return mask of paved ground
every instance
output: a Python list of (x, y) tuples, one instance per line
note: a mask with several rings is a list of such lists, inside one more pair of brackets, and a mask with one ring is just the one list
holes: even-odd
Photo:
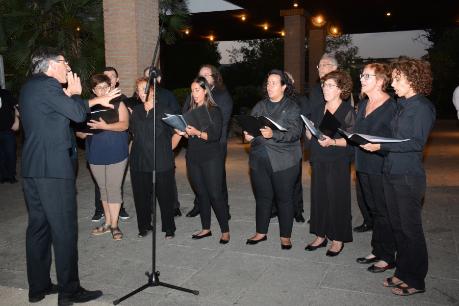
[[(293, 247), (290, 251), (280, 250), (277, 219), (272, 221), (267, 241), (255, 246), (246, 246), (245, 241), (254, 231), (254, 200), (249, 182), (246, 147), (237, 137), (230, 142), (228, 160), (228, 178), (232, 219), (230, 223), (232, 241), (226, 246), (218, 245), (219, 233), (215, 218), (212, 219), (214, 236), (198, 241), (191, 240), (191, 233), (200, 229), (199, 218), (176, 218), (177, 227), (176, 238), (165, 241), (162, 234), (158, 234), (157, 270), (161, 272), (160, 280), (200, 291), (198, 296), (161, 287), (149, 288), (125, 301), (121, 305), (348, 305), (459, 305), (459, 127), (456, 122), (440, 122), (435, 129), (426, 156), (428, 183), (424, 212), (424, 226), (427, 238), (430, 263), (426, 293), (405, 298), (394, 296), (380, 282), (391, 273), (371, 274), (365, 270), (366, 266), (355, 263), (355, 258), (367, 254), (369, 250), (370, 233), (355, 234), (353, 243), (346, 244), (343, 253), (335, 258), (325, 257), (325, 250), (307, 253), (302, 249), (313, 237), (309, 234), (307, 224), (295, 223), (293, 233)], [(96, 302), (87, 305), (106, 305), (146, 283), (145, 271), (151, 270), (151, 236), (141, 239), (137, 238), (136, 219), (120, 224), (126, 238), (119, 242), (113, 241), (110, 235), (91, 237), (89, 233), (94, 224), (91, 220), (94, 196), (92, 183), (81, 155), (80, 170), (77, 182), (79, 211), (79, 266), (82, 285), (87, 288), (104, 290), (104, 296)], [(0, 242), (0, 305), (27, 305), (27, 283), (25, 259), (25, 235), (27, 216), (20, 185), (2, 184), (0, 188), (0, 207), (2, 214)], [(188, 211), (192, 204), (193, 196), (186, 178), (183, 151), (177, 158), (177, 179), (182, 212)], [(135, 217), (131, 186), (129, 176), (125, 184), (125, 200), (127, 211)], [(309, 164), (304, 163), (304, 193), (305, 211), (309, 212)], [(362, 222), (353, 193), (353, 226)], [(47, 298), (36, 305), (56, 305), (56, 295)]]

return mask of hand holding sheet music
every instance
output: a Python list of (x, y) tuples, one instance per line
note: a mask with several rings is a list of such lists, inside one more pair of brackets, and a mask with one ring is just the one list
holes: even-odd
[(166, 117), (162, 118), (163, 121), (170, 126), (179, 131), (184, 132), (188, 124), (187, 123), (182, 115), (178, 114), (169, 114), (165, 113)]
[(260, 130), (264, 128), (264, 127), (268, 127), (272, 130), (278, 130), (284, 132), (288, 130), (269, 118), (264, 116), (260, 116), (256, 117), (257, 116), (243, 115), (237, 115), (235, 117), (239, 125), (241, 126), (242, 130), (255, 137), (263, 135)]
[(356, 133), (350, 133), (345, 131), (341, 129), (338, 129), (339, 132), (349, 140), (360, 145), (363, 145), (369, 143), (393, 143), (409, 141), (411, 139), (401, 139), (382, 137), (364, 134)]
[(314, 126), (314, 123), (303, 115), (300, 115), (306, 127), (310, 132), (313, 136), (320, 140), (325, 140), (324, 134)]

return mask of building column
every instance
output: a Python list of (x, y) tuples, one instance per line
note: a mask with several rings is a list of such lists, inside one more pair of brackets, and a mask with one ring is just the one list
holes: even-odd
[(281, 10), (280, 15), (284, 17), (284, 28), (285, 33), (284, 40), (284, 70), (289, 72), (293, 77), (295, 81), (295, 89), (300, 93), (304, 93), (305, 83), (305, 18), (303, 9), (289, 9), (287, 10)]
[(134, 89), (134, 81), (143, 74), (143, 69), (151, 64), (152, 59), (158, 35), (159, 27), (159, 0), (103, 0), (104, 27), (105, 47), (105, 60), (106, 66), (111, 66), (116, 68), (119, 74), (120, 82), (120, 88), (123, 93), (130, 96)]
[(323, 28), (312, 28), (309, 30), (308, 45), (309, 59), (308, 57), (309, 63), (308, 71), (309, 79), (309, 87), (310, 91), (318, 79), (318, 73), (317, 66), (321, 58), (325, 51), (326, 43), (326, 31), (323, 26)]

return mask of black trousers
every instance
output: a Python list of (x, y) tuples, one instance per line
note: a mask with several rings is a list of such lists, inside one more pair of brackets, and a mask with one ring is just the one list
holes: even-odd
[(202, 226), (202, 229), (210, 229), (211, 221), (211, 207), (212, 207), (218, 221), (222, 233), (229, 232), (228, 217), (228, 209), (225, 202), (222, 188), (224, 171), (223, 156), (217, 156), (211, 160), (199, 163), (193, 162), (188, 159), (186, 161), (188, 174), (191, 185), (198, 199)]
[(384, 190), (388, 211), (389, 219), (394, 235), (396, 243), (396, 270), (394, 275), (398, 278), (402, 280), (408, 285), (417, 289), (425, 289), (425, 279), (428, 269), (428, 256), (426, 242), (422, 225), (422, 202), (426, 188), (426, 176), (384, 175), (383, 179), (384, 185)]
[[(294, 216), (298, 214), (300, 214), (304, 212), (303, 196), (302, 177), (302, 159), (299, 164), (299, 172), (298, 177), (296, 180), (294, 188), (294, 197), (293, 201), (294, 211)], [(277, 214), (277, 205), (274, 200), (272, 207), (272, 214)]]
[(395, 241), (391, 226), (389, 221), (383, 185), (383, 175), (361, 173), (363, 172), (356, 172), (360, 183), (362, 194), (374, 221), (371, 244), (373, 248), (372, 253), (377, 257), (385, 261), (390, 264), (395, 264)]
[(59, 293), (75, 293), (79, 286), (77, 239), (77, 215), (75, 185), (75, 179), (39, 178), (24, 178), (23, 183), (25, 198), (29, 216), (26, 234), (26, 251), (27, 271), (29, 287), (29, 295), (37, 295), (49, 287), (51, 283), (50, 272), (52, 257), (51, 246), (53, 246), (55, 257), (55, 262)]
[[(147, 230), (151, 228), (152, 216), (152, 209), (153, 201), (152, 197), (153, 187), (153, 172), (145, 172), (135, 171), (130, 169), (131, 181), (136, 211), (139, 232)], [(174, 218), (174, 191), (175, 181), (174, 170), (172, 169), (167, 171), (156, 172), (156, 195), (159, 205), (163, 232), (174, 233), (176, 229)]]
[(294, 208), (294, 188), (298, 178), (299, 170), (298, 164), (290, 168), (277, 172), (273, 172), (268, 156), (257, 159), (257, 165), (256, 169), (250, 168), (250, 176), (256, 202), (256, 233), (267, 234), (270, 221), (270, 217), (273, 203), (276, 203), (277, 207), (280, 232), (280, 237), (290, 238), (293, 226)]
[(311, 204), (310, 233), (314, 234), (320, 237), (327, 237), (332, 240), (347, 242), (352, 241), (351, 207), (350, 180), (350, 166), (349, 161), (338, 160), (330, 162), (312, 162), (311, 195)]
[[(223, 177), (222, 184), (223, 196), (225, 204), (229, 212), (229, 207), (228, 192), (226, 176), (226, 164), (227, 148), (227, 144), (226, 142), (224, 143), (220, 143), (221, 147), (221, 151), (223, 155)], [(195, 197), (194, 202), (195, 209), (199, 209), (199, 201), (197, 197)]]
[(362, 186), (360, 180), (360, 179), (357, 175), (356, 180), (356, 185), (355, 183), (356, 190), (356, 194), (357, 202), (358, 206), (363, 218), (363, 223), (369, 225), (369, 226), (373, 226), (373, 222), (374, 222), (372, 214), (371, 214), (369, 206), (365, 199), (363, 195)]
[(16, 172), (16, 136), (14, 131), (0, 131), (0, 180), (7, 179), (11, 179), (15, 178)]

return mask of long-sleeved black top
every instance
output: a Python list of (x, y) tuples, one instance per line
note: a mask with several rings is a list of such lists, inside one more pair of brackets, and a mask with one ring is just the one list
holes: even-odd
[[(334, 146), (322, 147), (313, 135), (311, 139), (310, 160), (312, 162), (330, 162), (338, 160), (341, 160), (350, 162), (353, 154), (353, 149), (348, 145), (345, 147)], [(345, 101), (343, 101), (333, 115), (341, 124), (341, 129), (342, 129), (348, 132), (353, 132), (353, 128), (355, 123), (355, 111), (351, 105)], [(325, 107), (325, 103), (315, 105), (311, 114), (311, 119), (316, 127), (319, 127), (324, 115)], [(335, 139), (343, 138), (343, 136), (337, 132), (331, 137)]]
[(286, 133), (274, 129), (272, 138), (266, 139), (262, 136), (258, 136), (252, 140), (249, 164), (252, 169), (256, 167), (255, 158), (266, 153), (269, 158), (273, 172), (281, 171), (294, 166), (299, 162), (302, 156), (300, 141), (303, 129), (300, 117), (300, 108), (291, 98), (284, 96), (280, 102), (272, 102), (268, 99), (262, 100), (255, 105), (251, 113), (252, 116), (266, 116), (287, 129)]
[[(153, 167), (155, 142), (153, 137), (154, 127), (154, 110), (152, 109), (147, 113), (142, 103), (135, 106), (130, 117), (130, 121), (129, 128), (133, 138), (130, 156), (130, 168), (135, 171), (149, 172), (153, 171)], [(170, 170), (174, 167), (174, 155), (172, 149), (171, 138), (174, 132), (170, 127), (161, 120), (165, 113), (169, 113), (172, 111), (160, 103), (156, 103), (156, 171), (159, 172)]]
[(188, 161), (193, 162), (201, 163), (212, 159), (218, 157), (222, 154), (221, 147), (219, 142), (221, 134), (223, 117), (220, 109), (217, 105), (216, 107), (210, 107), (208, 110), (212, 123), (209, 127), (203, 130), (203, 132), (206, 132), (208, 139), (206, 140), (196, 137), (188, 137), (188, 145), (186, 157)]
[[(221, 110), (222, 114), (222, 129), (221, 136), (219, 140), (221, 144), (226, 144), (227, 140), (228, 133), (229, 127), (229, 123), (231, 118), (233, 107), (233, 102), (231, 97), (229, 93), (225, 88), (221, 89), (214, 87), (211, 91), (212, 96), (215, 102)], [(190, 107), (190, 96), (188, 96), (184, 104), (182, 111), (184, 113), (188, 111)]]
[[(392, 135), (390, 124), (396, 110), (396, 101), (391, 97), (367, 116), (365, 111), (369, 100), (363, 100), (359, 102), (355, 125), (354, 126), (354, 132), (370, 135), (384, 137), (391, 137)], [(355, 146), (355, 165), (356, 171), (371, 174), (382, 174), (382, 172), (384, 157), (380, 152), (370, 152), (363, 149), (358, 146)]]
[(407, 99), (399, 99), (396, 112), (391, 123), (392, 137), (402, 139), (410, 139), (409, 141), (397, 143), (387, 143), (381, 144), (381, 150), (389, 152), (384, 161), (383, 172), (392, 175), (401, 175), (424, 176), (425, 172), (422, 164), (423, 154), (423, 150), (435, 121), (436, 114), (434, 104), (424, 96), (418, 94)]

